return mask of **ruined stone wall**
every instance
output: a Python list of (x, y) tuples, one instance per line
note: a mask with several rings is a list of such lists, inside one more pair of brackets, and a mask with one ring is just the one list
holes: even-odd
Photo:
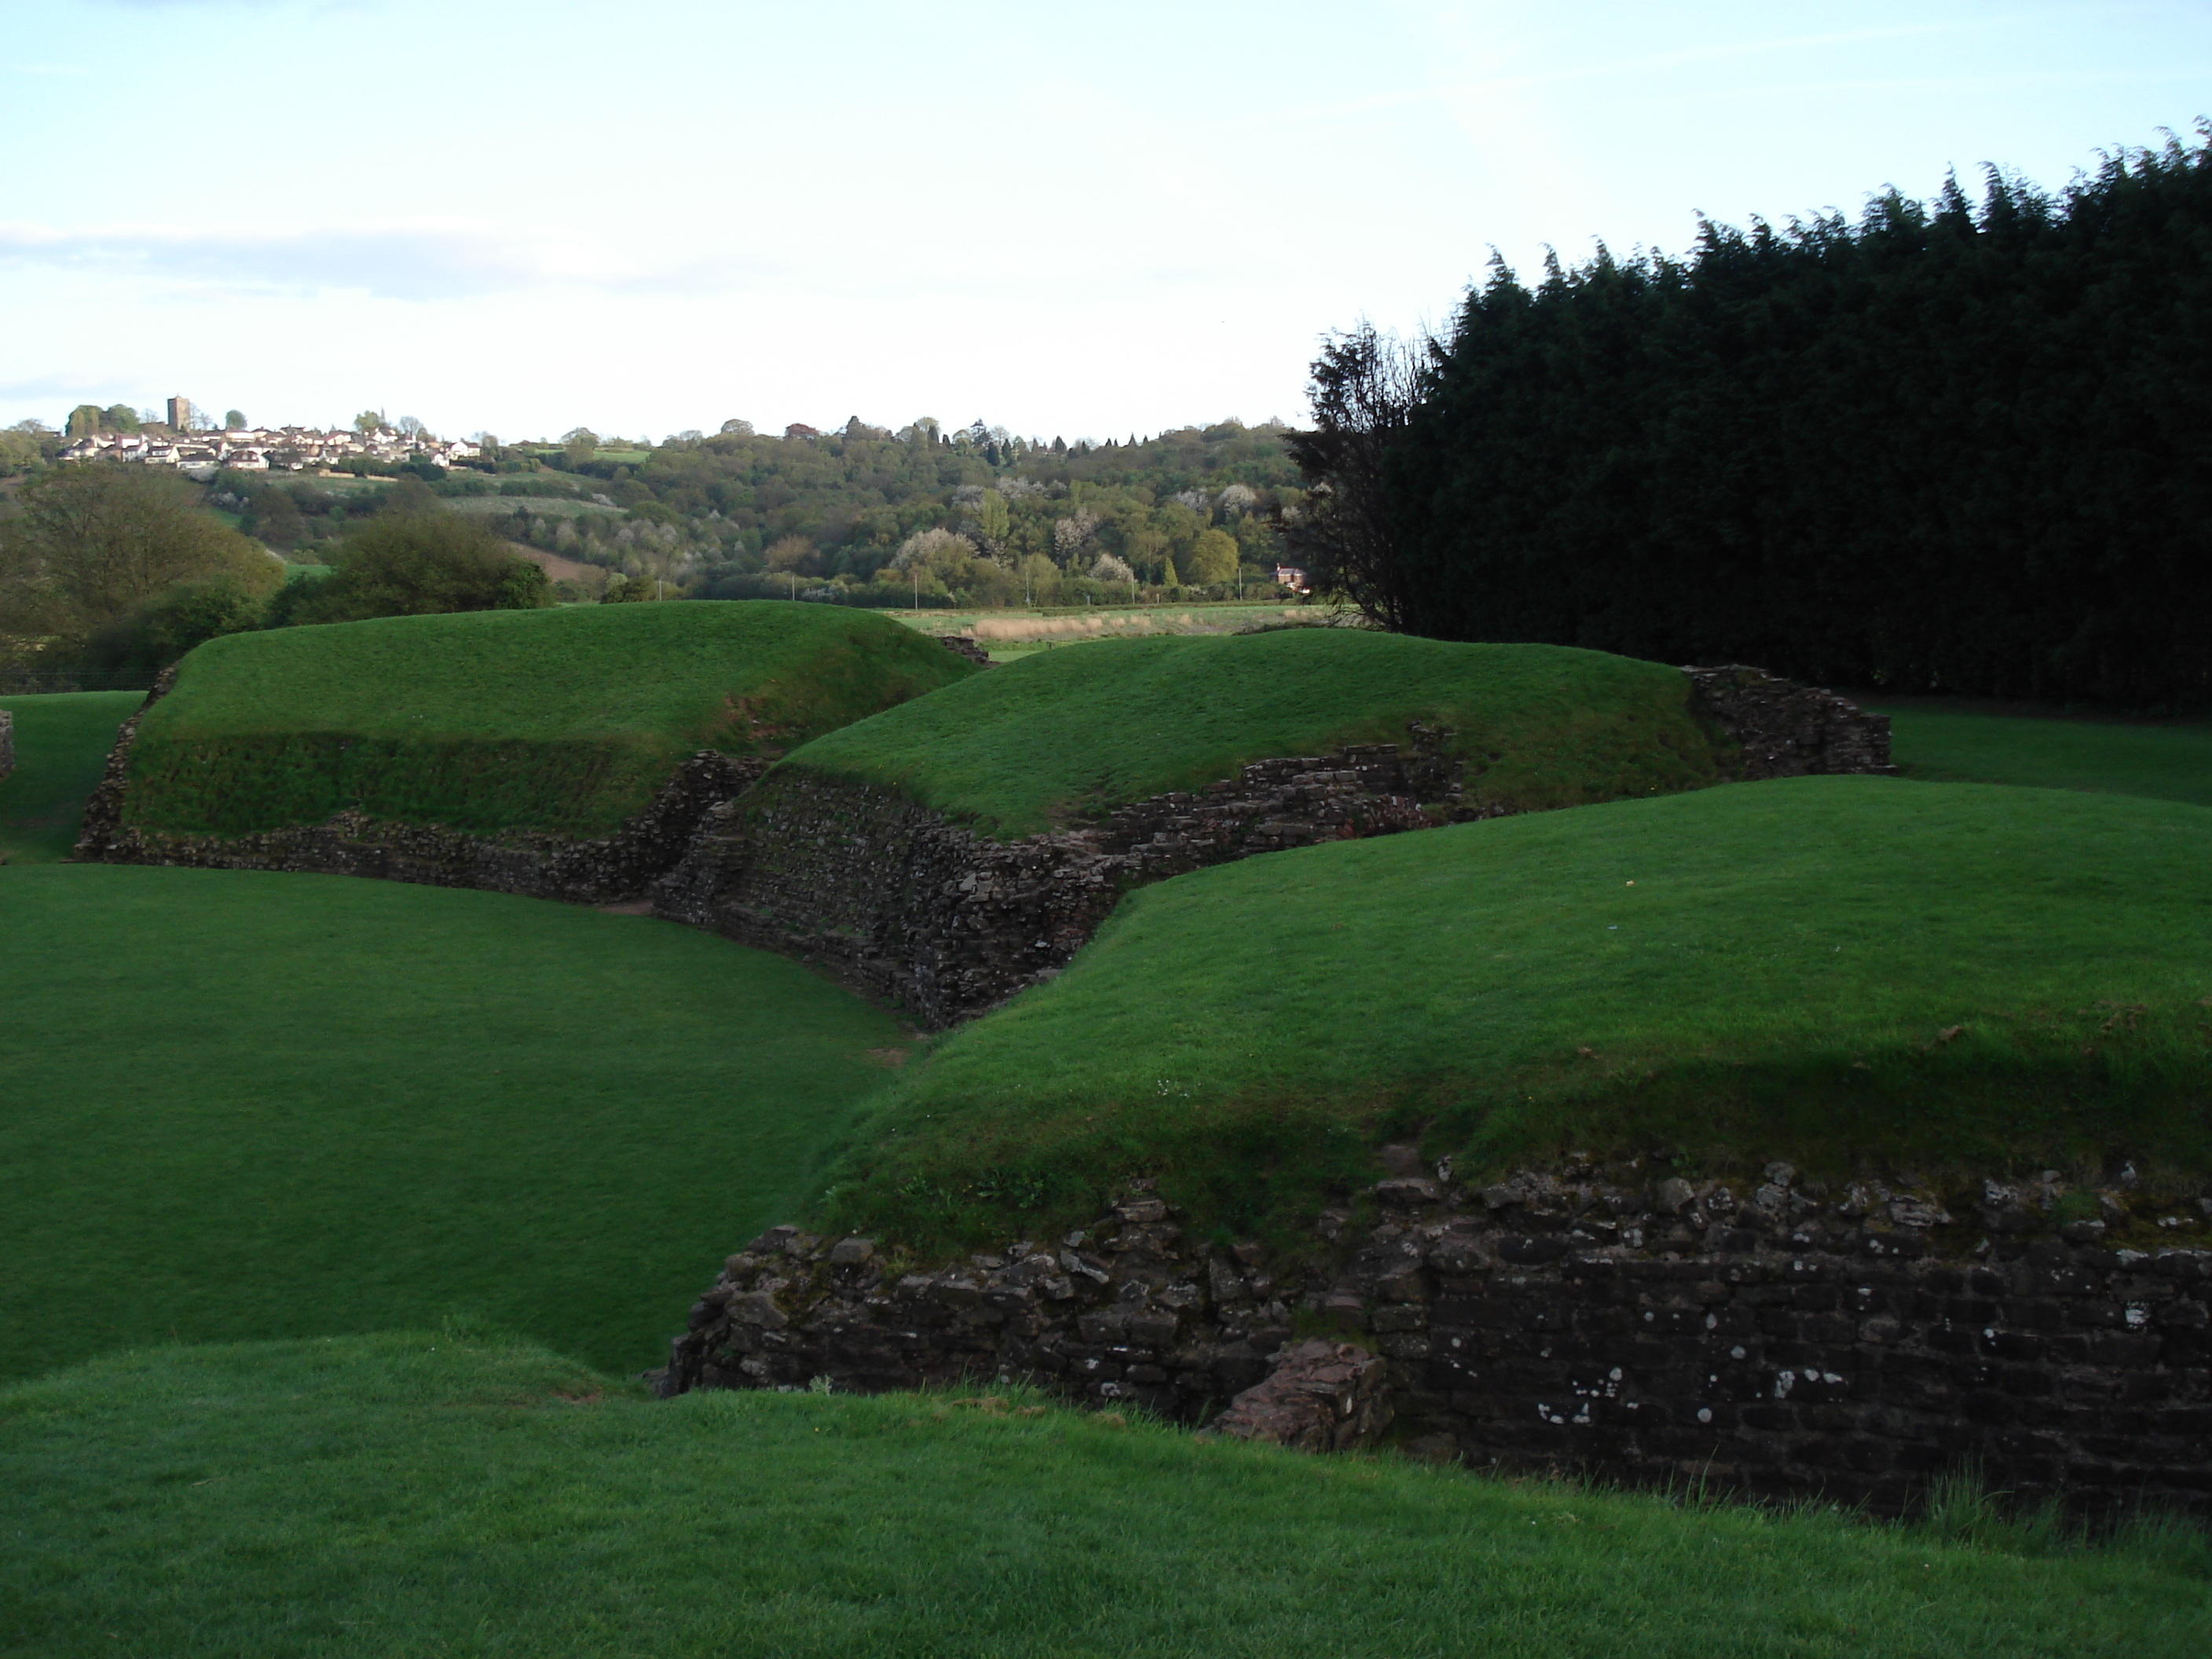
[(1832, 691), (1783, 679), (1755, 668), (1735, 665), (1682, 669), (1692, 683), (1691, 711), (1708, 721), (1735, 750), (1725, 761), (1730, 777), (1744, 781), (1823, 774), (1895, 774), (1890, 750), (1890, 720), (1887, 715), (1869, 714)]
[(1140, 1189), (1086, 1229), (947, 1263), (917, 1262), (877, 1242), (772, 1229), (729, 1260), (655, 1379), (664, 1395), (699, 1388), (905, 1389), (932, 1382), (1021, 1376), (1091, 1402), (1134, 1401), (1183, 1421), (1224, 1413), (1225, 1431), (1322, 1448), (1372, 1442), (1391, 1426), (1416, 1455), (1505, 1469), (1554, 1469), (1777, 1499), (1814, 1497), (1904, 1513), (1937, 1474), (1971, 1466), (2025, 1502), (2052, 1495), (2087, 1513), (2148, 1501), (2212, 1515), (2211, 1200), (2153, 1203), (2121, 1188), (2096, 1195), (2106, 1220), (2057, 1225), (2063, 1183), (1984, 1183), (1972, 1204), (1921, 1188), (1823, 1189), (1774, 1164), (1759, 1182), (1692, 1183), (1644, 1169), (1525, 1173), (1479, 1191), (1419, 1174), (1383, 1181), (1351, 1212), (1324, 1212), (1303, 1259), (1273, 1263), (1255, 1243), (1224, 1248), (1185, 1233), (1170, 1206)]
[(434, 826), (383, 821), (354, 811), (341, 812), (323, 823), (232, 836), (181, 835), (145, 830), (122, 823), (130, 752), (141, 718), (173, 684), (174, 669), (165, 672), (140, 709), (125, 724), (88, 805), (75, 857), (86, 861), (317, 872), (372, 877), (425, 884), (481, 889), (587, 903), (633, 902), (681, 858), (705, 813), (757, 781), (769, 762), (701, 750), (681, 763), (645, 809), (605, 838), (579, 839), (544, 832), (516, 831), (496, 836), (476, 836)]

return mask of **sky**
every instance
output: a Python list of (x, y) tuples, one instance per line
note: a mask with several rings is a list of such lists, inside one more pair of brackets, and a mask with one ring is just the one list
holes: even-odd
[(1687, 246), (1701, 212), (1731, 223), (1860, 210), (1886, 186), (1925, 198), (1954, 170), (1973, 188), (1990, 163), (2054, 189), (2118, 147), (2156, 143), (2212, 112), (2212, 0), (2010, 4), (1978, 0), (1707, 3), (1131, 0), (1088, 6), (901, 0), (0, 0), (0, 422), (61, 419), (79, 402), (151, 407), (173, 394), (262, 423), (339, 423), (371, 407), (454, 434), (659, 436), (743, 416), (758, 428), (982, 419), (1027, 435), (1106, 438), (1218, 420), (1302, 416), (1307, 364), (1332, 329), (1443, 330), (1495, 252), (1526, 276), (1545, 256)]

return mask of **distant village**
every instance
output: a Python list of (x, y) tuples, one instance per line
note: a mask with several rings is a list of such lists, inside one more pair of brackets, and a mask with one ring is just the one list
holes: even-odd
[(110, 461), (170, 467), (196, 477), (207, 477), (220, 470), (307, 471), (338, 468), (350, 459), (388, 463), (422, 460), (444, 469), (482, 456), (481, 447), (465, 440), (445, 441), (426, 432), (381, 425), (365, 430), (345, 428), (319, 430), (301, 427), (193, 429), (190, 400), (176, 397), (168, 400), (169, 423), (144, 426), (137, 431), (97, 430), (77, 436), (58, 453), (62, 462)]

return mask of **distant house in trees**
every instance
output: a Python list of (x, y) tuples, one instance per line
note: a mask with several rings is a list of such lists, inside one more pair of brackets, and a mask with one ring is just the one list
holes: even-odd
[(1277, 585), (1295, 592), (1303, 594), (1310, 591), (1306, 572), (1301, 568), (1279, 564), (1274, 568), (1274, 579)]

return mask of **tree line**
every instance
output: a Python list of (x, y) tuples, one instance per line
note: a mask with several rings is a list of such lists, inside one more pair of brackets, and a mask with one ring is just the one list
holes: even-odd
[(2212, 701), (2212, 129), (2116, 155), (2055, 195), (1992, 168), (1978, 202), (1952, 180), (1927, 204), (1884, 192), (1852, 223), (1838, 214), (1740, 229), (1705, 222), (1688, 257), (1607, 252), (1527, 285), (1501, 263), (1467, 296), (1447, 339), (1401, 351), (1368, 329), (1334, 342), (1314, 367), (1315, 429), (1292, 440), (1304, 480), (1322, 492), (1291, 536), (1309, 565), (1385, 624), (1439, 638), (1564, 642), (1675, 662), (1741, 660), (1834, 685), (2175, 709)]

